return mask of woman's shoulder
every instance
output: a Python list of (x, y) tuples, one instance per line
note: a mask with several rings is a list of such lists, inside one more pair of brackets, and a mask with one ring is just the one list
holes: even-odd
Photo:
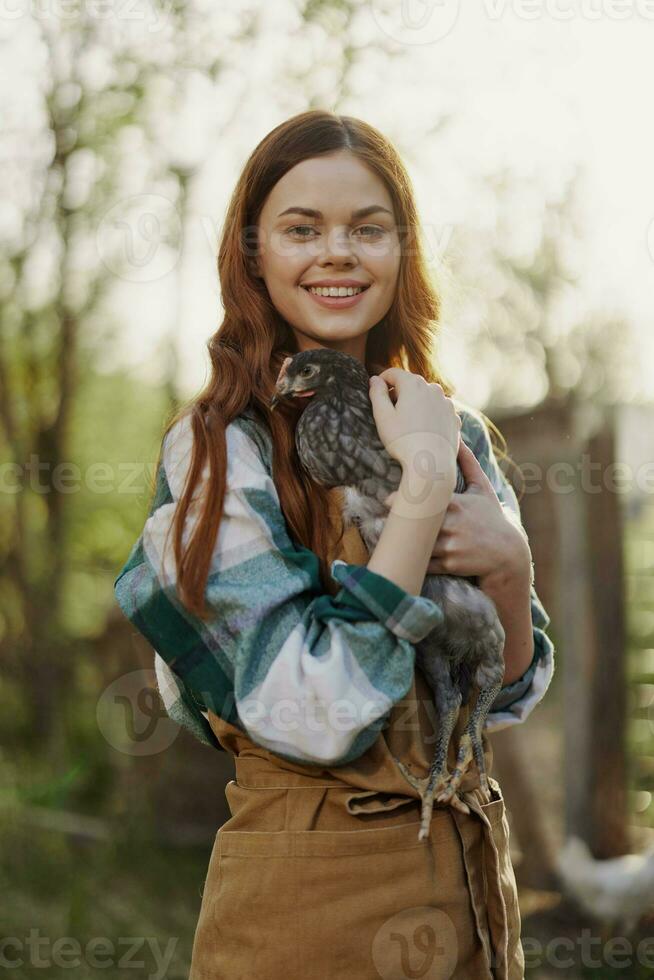
[(262, 459), (268, 470), (272, 473), (272, 464), (273, 446), (272, 435), (268, 425), (257, 410), (252, 405), (248, 405), (231, 423), (251, 441), (257, 448)]
[[(256, 411), (248, 406), (227, 425), (225, 430), (228, 476), (240, 484), (248, 479), (272, 475), (272, 437), (269, 430)], [(192, 413), (188, 411), (175, 420), (164, 436), (163, 443), (163, 460), (169, 482), (183, 484), (190, 462), (194, 439)]]

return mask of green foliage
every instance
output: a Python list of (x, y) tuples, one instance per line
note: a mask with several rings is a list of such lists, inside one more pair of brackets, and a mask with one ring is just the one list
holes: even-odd
[[(150, 840), (144, 847), (142, 834), (134, 839), (127, 834), (110, 841), (85, 840), (51, 829), (33, 826), (20, 808), (0, 810), (0, 834), (3, 844), (0, 868), (0, 913), (4, 936), (17, 937), (23, 945), (21, 969), (9, 972), (26, 980), (85, 980), (97, 974), (115, 980), (128, 974), (127, 965), (120, 966), (120, 958), (127, 955), (127, 946), (120, 937), (157, 939), (162, 955), (170, 941), (171, 957), (165, 980), (185, 980), (188, 976), (193, 936), (200, 906), (200, 895), (209, 858), (209, 848), (178, 850), (159, 847)], [(79, 965), (56, 966), (53, 955), (54, 942), (69, 936), (79, 944), (82, 954)], [(135, 946), (134, 961), (142, 961), (143, 966), (130, 972), (142, 978), (157, 976), (157, 961), (147, 940)], [(93, 967), (85, 952), (93, 939), (105, 939), (114, 946), (115, 955), (102, 957), (109, 964), (104, 968)], [(50, 966), (35, 965), (26, 944), (32, 930), (38, 930), (38, 938), (47, 940), (40, 949), (43, 961), (50, 959)]]
[(114, 602), (113, 582), (142, 527), (149, 500), (154, 469), (161, 442), (167, 408), (161, 389), (149, 387), (122, 374), (107, 375), (88, 373), (80, 387), (73, 415), (71, 440), (72, 458), (79, 476), (67, 510), (68, 569), (62, 599), (62, 620), (70, 637), (92, 637), (102, 634), (108, 611)]

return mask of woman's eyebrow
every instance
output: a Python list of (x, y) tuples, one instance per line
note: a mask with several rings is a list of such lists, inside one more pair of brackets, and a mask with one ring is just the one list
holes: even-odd
[[(371, 205), (366, 207), (352, 211), (351, 216), (354, 219), (365, 217), (373, 213), (383, 211), (393, 216), (393, 212), (383, 206), (377, 205)], [(278, 217), (291, 213), (297, 213), (308, 217), (323, 218), (323, 213), (317, 210), (303, 207), (292, 206), (279, 214)]]

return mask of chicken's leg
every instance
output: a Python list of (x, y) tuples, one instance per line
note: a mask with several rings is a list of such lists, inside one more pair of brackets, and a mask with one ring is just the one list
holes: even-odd
[[(394, 757), (396, 763), (406, 781), (419, 792), (422, 804), (419, 840), (428, 838), (434, 802), (439, 792), (449, 778), (447, 763), (448, 750), (452, 734), (458, 718), (462, 697), (460, 689), (453, 683), (449, 670), (449, 666), (441, 654), (432, 651), (431, 656), (426, 656), (424, 649), (420, 652), (420, 666), (432, 690), (439, 720), (439, 726), (436, 749), (427, 777), (417, 777), (399, 760)], [(469, 813), (469, 807), (453, 793), (448, 798), (447, 803), (465, 813)]]
[[(427, 777), (417, 777), (397, 758), (393, 757), (403, 776), (410, 785), (419, 792), (422, 801), (421, 816), (421, 822), (418, 839), (423, 840), (428, 837), (435, 800), (440, 789), (449, 779), (449, 774), (444, 761), (440, 761), (443, 756), (446, 761), (450, 735), (456, 722), (458, 714), (458, 708), (451, 712), (448, 721), (449, 734), (439, 737), (436, 753)], [(451, 806), (467, 814), (470, 812), (469, 808), (458, 796), (453, 793), (448, 795), (447, 802)]]
[(484, 724), (490, 709), (502, 685), (502, 681), (500, 677), (489, 687), (485, 687), (480, 690), (476, 703), (461, 737), (455, 768), (444, 787), (437, 796), (438, 802), (448, 803), (456, 792), (469, 765), (473, 758), (477, 766), (482, 790), (486, 795), (490, 791), (486, 772), (482, 738)]

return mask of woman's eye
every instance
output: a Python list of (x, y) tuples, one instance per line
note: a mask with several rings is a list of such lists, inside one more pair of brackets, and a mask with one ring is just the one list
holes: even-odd
[[(357, 232), (363, 232), (365, 237), (371, 237), (381, 235), (384, 233), (385, 229), (376, 226), (366, 225), (356, 229)], [(294, 234), (300, 237), (308, 238), (311, 235), (303, 233), (317, 231), (313, 226), (304, 225), (300, 226), (295, 226), (287, 230), (289, 234)]]
[(383, 234), (384, 229), (379, 227), (370, 225), (360, 226), (357, 231), (367, 230), (366, 237), (371, 237), (369, 236)]

